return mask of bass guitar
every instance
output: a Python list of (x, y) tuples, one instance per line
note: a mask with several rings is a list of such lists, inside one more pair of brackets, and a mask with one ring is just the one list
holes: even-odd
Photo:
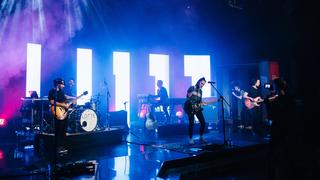
[(56, 113), (55, 111), (55, 107), (53, 106), (51, 106), (51, 112), (55, 117), (55, 118), (59, 120), (63, 120), (67, 117), (68, 113), (68, 109), (70, 108), (72, 104), (75, 104), (76, 100), (82, 97), (83, 96), (88, 94), (88, 93), (86, 90), (84, 93), (74, 99), (70, 102), (69, 103), (65, 103), (68, 108), (67, 109), (61, 106), (56, 106)]

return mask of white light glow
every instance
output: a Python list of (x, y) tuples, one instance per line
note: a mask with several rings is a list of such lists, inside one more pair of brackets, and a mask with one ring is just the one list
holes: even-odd
[(164, 86), (167, 90), (169, 96), (170, 89), (169, 73), (169, 57), (168, 55), (156, 54), (149, 54), (149, 75), (155, 77), (155, 94), (157, 94), (157, 82), (158, 80), (162, 80), (163, 82), (163, 88)]
[(118, 177), (125, 176), (129, 175), (130, 169), (130, 157), (128, 156), (124, 156), (122, 157), (118, 157), (114, 158), (114, 169), (116, 172), (116, 174)]
[(26, 97), (30, 97), (30, 95), (29, 91), (36, 91), (39, 96), (40, 96), (41, 68), (41, 46), (40, 44), (36, 44), (28, 43), (27, 46), (27, 50), (26, 77)]
[(127, 113), (127, 121), (129, 128), (130, 126), (130, 53), (126, 52), (113, 52), (113, 73), (115, 77), (115, 108), (117, 111), (121, 110), (125, 110), (125, 106), (128, 106), (126, 107)]
[[(201, 77), (205, 77), (207, 82), (211, 80), (211, 70), (210, 59), (210, 55), (185, 55), (184, 58), (184, 76), (190, 76), (192, 80), (192, 85), (195, 85), (199, 78), (200, 79)], [(203, 87), (203, 97), (210, 97), (211, 95), (211, 87), (208, 85), (207, 85)]]
[(77, 48), (77, 96), (81, 95), (83, 92), (88, 91), (88, 94), (84, 97), (79, 99), (77, 102), (78, 105), (82, 105), (89, 101), (91, 96), (92, 96), (92, 50), (90, 49), (85, 49)]

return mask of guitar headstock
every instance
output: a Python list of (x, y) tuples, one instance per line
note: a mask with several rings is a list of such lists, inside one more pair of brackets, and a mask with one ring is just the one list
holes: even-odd
[(87, 95), (88, 93), (88, 91), (84, 91), (82, 95)]

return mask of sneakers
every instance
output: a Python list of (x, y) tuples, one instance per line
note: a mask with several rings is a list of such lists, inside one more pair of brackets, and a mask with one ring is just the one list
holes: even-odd
[(240, 125), (236, 127), (240, 128), (238, 129), (244, 129), (244, 125)]
[[(205, 138), (201, 137), (199, 139), (200, 144), (201, 143), (202, 143), (206, 144), (207, 142), (207, 140)], [(191, 138), (189, 140), (189, 144), (195, 144), (194, 140)]]
[(207, 143), (207, 142), (203, 137), (199, 137), (201, 138), (199, 139), (201, 143)]
[(57, 149), (57, 153), (60, 154), (67, 154), (68, 152), (68, 150), (67, 149), (62, 147), (58, 147)]

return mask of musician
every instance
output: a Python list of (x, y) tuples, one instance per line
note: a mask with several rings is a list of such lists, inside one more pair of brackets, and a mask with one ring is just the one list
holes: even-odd
[(243, 93), (245, 94), (242, 96), (246, 99), (250, 100), (254, 107), (250, 109), (247, 109), (245, 113), (245, 129), (249, 130), (253, 130), (253, 132), (255, 132), (261, 135), (262, 131), (262, 123), (263, 125), (262, 118), (262, 109), (260, 103), (264, 100), (261, 98), (260, 83), (260, 79), (256, 78), (251, 80), (251, 85), (252, 85), (248, 91)]
[[(71, 98), (68, 96), (66, 96), (63, 90), (65, 86), (64, 80), (62, 78), (58, 78), (53, 81), (54, 85), (54, 88), (53, 88), (49, 91), (48, 98), (49, 101), (51, 106), (54, 109), (59, 106), (64, 108), (67, 109), (70, 107), (65, 103), (68, 98)], [(68, 150), (63, 147), (65, 145), (66, 133), (67, 119), (61, 120), (57, 119), (55, 115), (54, 114), (55, 120), (55, 131), (57, 146), (57, 152), (60, 153), (66, 153), (67, 151)]]
[(186, 95), (187, 100), (184, 106), (184, 109), (188, 116), (189, 122), (189, 126), (188, 130), (189, 136), (189, 144), (194, 144), (193, 135), (193, 129), (195, 116), (195, 114), (198, 119), (200, 123), (200, 128), (199, 132), (200, 138), (200, 142), (205, 143), (206, 143), (206, 141), (203, 137), (204, 132), (205, 128), (205, 120), (204, 116), (202, 112), (202, 108), (195, 112), (190, 109), (191, 107), (192, 109), (192, 105), (201, 103), (205, 104), (206, 103), (202, 102), (202, 87), (205, 85), (206, 81), (204, 77), (201, 77), (197, 82), (195, 86), (191, 86), (187, 91), (187, 97)]
[(231, 113), (233, 121), (237, 123), (233, 123), (236, 125), (240, 128), (243, 128), (243, 124), (244, 123), (240, 122), (239, 115), (239, 111), (241, 115), (241, 113), (242, 107), (238, 107), (241, 106), (243, 103), (243, 97), (244, 91), (240, 89), (240, 85), (239, 84), (237, 81), (232, 81), (232, 86), (233, 86), (231, 90), (232, 99), (231, 108)]
[(70, 80), (69, 78), (68, 85), (65, 89), (65, 93), (67, 96), (74, 97), (76, 96), (75, 82), (73, 78), (71, 78)]
[(155, 108), (161, 106), (162, 106), (163, 110), (163, 111), (165, 114), (165, 116), (167, 123), (170, 121), (170, 117), (168, 112), (168, 108), (169, 104), (168, 95), (167, 91), (165, 87), (163, 87), (163, 82), (162, 80), (158, 80), (157, 83), (157, 87), (158, 87), (157, 91), (157, 95), (149, 95), (149, 98), (152, 98), (151, 102), (151, 115), (154, 115)]

